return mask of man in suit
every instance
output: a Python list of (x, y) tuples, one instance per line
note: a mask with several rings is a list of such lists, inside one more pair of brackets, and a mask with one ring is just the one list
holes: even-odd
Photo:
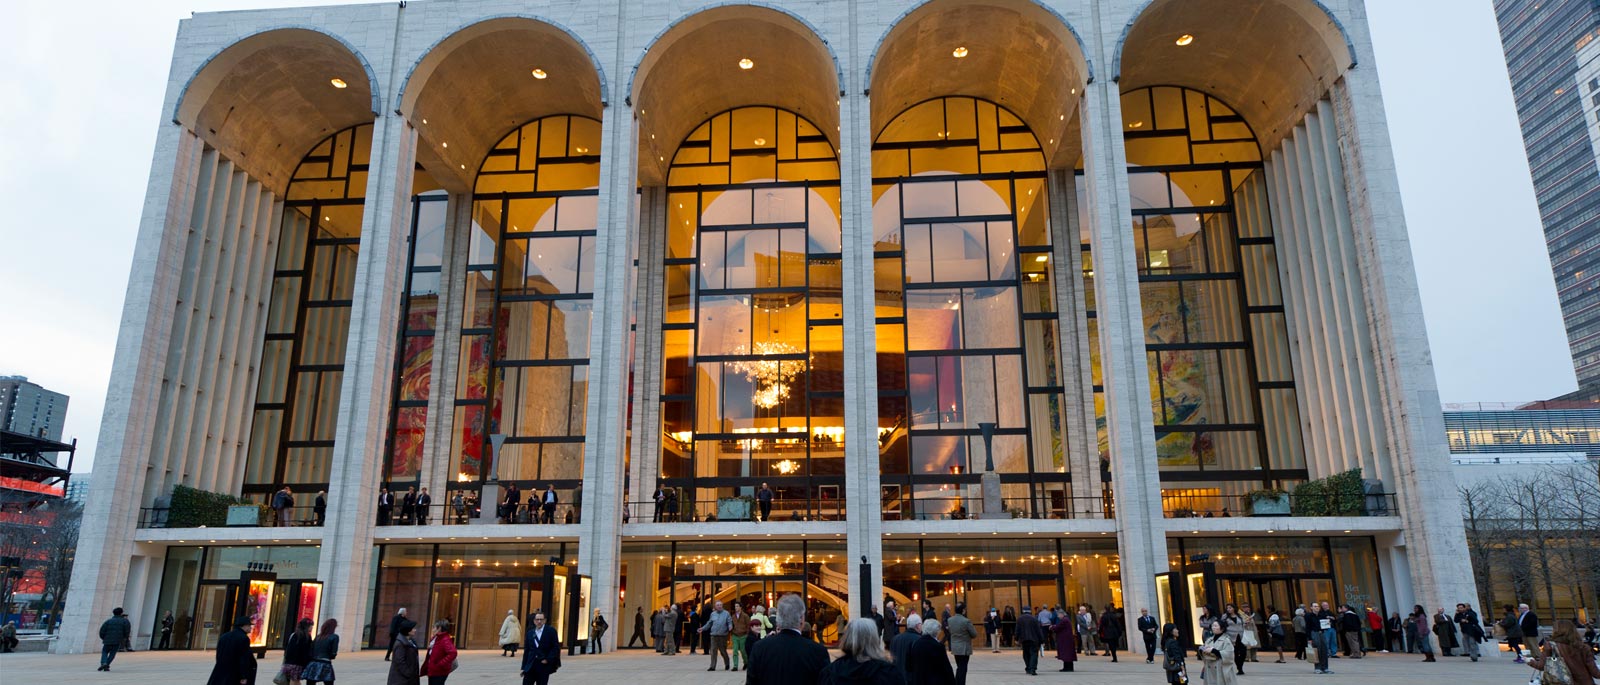
[(973, 651), (973, 643), (979, 635), (977, 629), (965, 614), (967, 609), (965, 603), (957, 603), (945, 627), (951, 652), (956, 662), (955, 680), (958, 685), (965, 685), (969, 662)]
[(531, 626), (527, 631), (525, 638), (525, 650), (521, 668), (524, 685), (547, 685), (551, 674), (560, 668), (560, 658), (561, 644), (555, 630), (546, 626), (546, 618), (543, 612), (536, 612)]
[(541, 522), (547, 524), (554, 523), (555, 519), (555, 512), (558, 501), (558, 496), (552, 484), (547, 484), (547, 488), (542, 495), (541, 500)]
[(1137, 628), (1141, 633), (1147, 656), (1147, 663), (1152, 663), (1155, 652), (1159, 627), (1155, 618), (1150, 615), (1148, 609), (1141, 609), (1141, 615), (1137, 622)]
[(401, 499), (399, 524), (404, 525), (410, 525), (414, 522), (416, 499), (417, 494), (415, 486), (408, 486), (408, 489)]
[(378, 499), (377, 506), (377, 525), (384, 526), (390, 525), (392, 512), (394, 504), (394, 499), (392, 494), (386, 487), (381, 489)]
[(1518, 624), (1527, 644), (1538, 645), (1540, 636), (1540, 626), (1538, 617), (1526, 603), (1518, 605)]
[(1473, 662), (1479, 661), (1480, 653), (1480, 643), (1484, 635), (1483, 627), (1476, 611), (1471, 608), (1469, 604), (1463, 603), (1457, 603), (1453, 620), (1458, 625), (1464, 640), (1466, 652)]
[(806, 610), (804, 603), (797, 594), (787, 594), (774, 605), (774, 628), (772, 633), (757, 642), (751, 650), (745, 681), (747, 685), (814, 685), (830, 661), (828, 649), (800, 634)]
[(431, 506), (432, 500), (427, 488), (423, 486), (415, 499), (414, 507), (415, 515), (415, 523), (418, 525), (427, 525), (429, 517), (429, 507)]
[(1026, 672), (1031, 675), (1037, 675), (1037, 669), (1040, 645), (1044, 639), (1044, 631), (1039, 621), (1031, 612), (1031, 608), (1024, 605), (1017, 620), (1015, 632), (1016, 639), (1021, 645)]
[(906, 665), (907, 681), (908, 685), (954, 685), (956, 681), (939, 635), (942, 627), (937, 619), (925, 619), (920, 626), (922, 636), (912, 643), (908, 652)]

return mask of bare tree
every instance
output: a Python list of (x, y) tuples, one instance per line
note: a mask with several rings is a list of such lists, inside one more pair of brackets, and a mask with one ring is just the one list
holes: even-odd
[(52, 634), (58, 616), (64, 605), (64, 599), (69, 587), (82, 518), (82, 508), (75, 503), (65, 500), (51, 504), (53, 516), (49, 526), (39, 540), (41, 570), (43, 583), (42, 606), (48, 606), (47, 632)]

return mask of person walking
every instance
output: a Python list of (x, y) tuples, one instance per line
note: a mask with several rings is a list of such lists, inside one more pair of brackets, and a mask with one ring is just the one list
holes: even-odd
[(280, 671), (291, 685), (300, 685), (304, 669), (311, 662), (313, 639), (311, 635), (312, 621), (308, 618), (302, 618), (296, 625), (294, 632), (290, 635), (285, 645)]
[(314, 499), (313, 508), (315, 525), (319, 527), (325, 525), (327, 505), (326, 495), (326, 491), (319, 491)]
[(161, 621), (160, 640), (156, 649), (166, 650), (170, 650), (170, 644), (175, 622), (172, 612), (167, 610)]
[(1278, 657), (1275, 663), (1286, 663), (1284, 658), (1286, 634), (1281, 616), (1275, 607), (1268, 607), (1267, 634), (1271, 643), (1270, 647), (1275, 647), (1278, 653)]
[(384, 658), (385, 661), (390, 661), (394, 648), (396, 642), (400, 634), (400, 628), (403, 623), (413, 623), (406, 618), (407, 609), (401, 606), (391, 618), (388, 630), (389, 638), (389, 645)]
[(1227, 634), (1227, 628), (1223, 625), (1224, 621), (1219, 620), (1211, 623), (1208, 631), (1208, 635), (1199, 650), (1204, 667), (1202, 677), (1207, 685), (1237, 685), (1239, 681), (1236, 672), (1237, 659), (1233, 653), (1237, 646), (1236, 641)]
[(1413, 641), (1425, 656), (1424, 662), (1436, 662), (1433, 649), (1429, 637), (1430, 632), (1428, 615), (1420, 605), (1415, 605), (1411, 616), (1412, 620)]
[(1176, 624), (1168, 623), (1162, 629), (1163, 642), (1162, 649), (1164, 658), (1163, 665), (1168, 685), (1187, 685), (1186, 662), (1187, 649), (1181, 637), (1181, 632)]
[(636, 613), (633, 622), (633, 631), (626, 646), (631, 649), (636, 642), (646, 647), (650, 646), (650, 642), (646, 637), (644, 629), (644, 625), (643, 606), (636, 608)]
[(391, 642), (391, 665), (388, 672), (387, 685), (420, 685), (421, 667), (418, 647), (413, 638), (416, 623), (408, 619), (402, 619), (397, 626), (398, 632), (395, 640)]
[(1522, 655), (1524, 635), (1521, 629), (1521, 624), (1514, 608), (1509, 605), (1504, 605), (1504, 617), (1499, 623), (1505, 633), (1505, 643), (1515, 656), (1514, 663), (1523, 663), (1524, 659)]
[(1065, 616), (1046, 627), (1041, 625), (1044, 630), (1053, 634), (1054, 643), (1056, 648), (1056, 658), (1063, 662), (1061, 672), (1070, 672), (1074, 670), (1074, 666), (1077, 656), (1078, 635), (1076, 631), (1077, 622)]
[(1009, 648), (1013, 646), (1016, 621), (1016, 614), (1014, 608), (1009, 605), (1002, 610), (1001, 621), (1001, 643), (1003, 648)]
[(973, 642), (979, 635), (978, 631), (966, 614), (967, 608), (965, 602), (958, 602), (945, 626), (950, 653), (955, 661), (955, 685), (966, 685), (968, 668), (973, 650)]
[[(250, 639), (245, 628), (253, 624), (250, 616), (242, 615), (234, 619), (232, 629), (220, 636), (216, 646), (214, 666), (206, 685), (255, 685), (257, 664), (250, 647)], [(109, 670), (109, 666), (103, 666), (100, 670)]]
[(591, 637), (587, 642), (588, 653), (595, 654), (602, 654), (604, 634), (608, 631), (609, 625), (604, 618), (600, 609), (596, 609), (591, 624)]
[(1306, 659), (1306, 648), (1308, 639), (1306, 610), (1303, 605), (1295, 610), (1291, 623), (1295, 649), (1295, 658), (1302, 661)]
[(124, 614), (123, 607), (115, 607), (113, 611), (113, 615), (101, 624), (98, 634), (102, 642), (102, 655), (98, 671), (110, 671), (110, 665), (123, 644), (131, 636), (131, 624)]
[(1263, 644), (1260, 637), (1259, 622), (1259, 616), (1253, 611), (1253, 607), (1246, 603), (1240, 613), (1243, 621), (1240, 641), (1246, 652), (1246, 660), (1250, 662), (1258, 662), (1257, 654), (1259, 647)]
[(338, 625), (336, 619), (327, 619), (323, 623), (312, 646), (311, 662), (301, 671), (306, 685), (333, 684), (335, 680), (335, 673), (331, 662), (337, 657), (339, 646), (339, 638), (336, 631)]
[(432, 503), (432, 498), (428, 491), (427, 487), (423, 486), (420, 490), (415, 499), (414, 508), (415, 521), (416, 525), (427, 525), (429, 520), (429, 509)]
[(662, 654), (667, 655), (676, 655), (678, 652), (676, 639), (680, 629), (682, 618), (677, 605), (673, 604), (668, 607), (667, 612), (663, 619), (663, 639)]
[(984, 621), (985, 630), (988, 644), (991, 649), (992, 653), (1000, 653), (1000, 646), (998, 640), (1001, 627), (1001, 620), (1000, 615), (995, 607), (991, 607), (985, 616)]
[(1531, 644), (1538, 644), (1541, 636), (1539, 619), (1526, 603), (1518, 605), (1519, 614), (1517, 618), (1518, 626), (1525, 641)]
[(450, 624), (448, 620), (441, 619), (435, 623), (434, 634), (429, 642), (426, 656), (422, 662), (421, 675), (428, 677), (428, 685), (445, 685), (449, 675), (457, 669), (458, 652), (450, 632)]
[(1105, 648), (1113, 663), (1118, 663), (1117, 651), (1125, 630), (1123, 623), (1123, 618), (1113, 605), (1108, 603), (1099, 620), (1098, 634), (1100, 642)]
[(703, 622), (703, 614), (694, 602), (686, 603), (687, 608), (684, 613), (684, 624), (680, 629), (681, 638), (680, 643), (687, 643), (689, 647), (688, 654), (694, 655), (700, 644), (700, 628)]
[(1451, 617), (1446, 614), (1444, 607), (1439, 607), (1437, 612), (1433, 617), (1433, 632), (1439, 643), (1439, 654), (1446, 657), (1453, 656), (1452, 651), (1458, 648), (1458, 643), (1455, 632), (1455, 624)]
[(906, 676), (906, 666), (908, 662), (910, 648), (921, 636), (920, 628), (922, 621), (921, 615), (913, 612), (906, 618), (905, 629), (896, 635), (888, 646), (893, 662), (902, 675)]
[(842, 655), (823, 669), (818, 680), (818, 685), (905, 685), (904, 675), (891, 663), (883, 645), (877, 623), (873, 618), (864, 617), (849, 620), (838, 643)]
[(377, 525), (382, 526), (390, 525), (394, 502), (393, 494), (384, 486), (380, 491), (377, 504)]
[(1147, 608), (1141, 608), (1141, 614), (1136, 624), (1136, 628), (1140, 631), (1147, 657), (1147, 663), (1153, 663), (1156, 652), (1157, 641), (1160, 636), (1156, 619), (1150, 615)]
[(1039, 647), (1044, 640), (1044, 632), (1037, 618), (1032, 614), (1029, 606), (1024, 605), (1017, 619), (1015, 631), (1015, 638), (1021, 645), (1025, 668), (1025, 672), (1031, 675), (1037, 675)]
[(756, 497), (759, 508), (761, 522), (770, 522), (771, 511), (775, 494), (768, 484), (763, 482), (756, 493)]
[(1237, 607), (1232, 604), (1225, 604), (1223, 612), (1219, 622), (1222, 626), (1225, 634), (1233, 644), (1230, 653), (1235, 666), (1236, 675), (1244, 675), (1243, 666), (1247, 651), (1242, 642), (1244, 626), (1243, 618), (1239, 615)]
[(546, 626), (546, 615), (542, 612), (536, 612), (524, 639), (526, 647), (521, 665), (522, 685), (548, 685), (549, 677), (560, 668), (561, 642), (555, 630)]
[(920, 626), (921, 636), (911, 644), (906, 658), (907, 685), (953, 685), (955, 679), (943, 644), (939, 638), (942, 628), (940, 620), (924, 618)]
[(716, 601), (713, 606), (713, 610), (705, 617), (703, 623), (698, 632), (703, 633), (708, 633), (710, 638), (710, 646), (704, 651), (710, 658), (710, 665), (707, 670), (714, 671), (720, 654), (725, 670), (731, 670), (730, 659), (727, 649), (727, 643), (732, 621), (730, 614), (724, 609), (722, 601)]
[[(1362, 619), (1350, 605), (1340, 605), (1340, 627), (1343, 631), (1346, 644), (1346, 656), (1356, 660), (1364, 657), (1365, 651), (1362, 641)], [(1420, 619), (1423, 624), (1423, 631), (1427, 630), (1427, 618), (1424, 614)]]
[(743, 605), (735, 601), (729, 633), (731, 642), (732, 664), (732, 671), (741, 671), (741, 656), (745, 664), (748, 668), (748, 659), (746, 642), (751, 630), (750, 616), (744, 612)]
[(1483, 627), (1476, 612), (1467, 603), (1457, 603), (1453, 620), (1459, 627), (1461, 633), (1466, 655), (1474, 662), (1479, 661), (1481, 643), (1484, 637)]
[(520, 621), (516, 617), (514, 609), (510, 609), (503, 620), (498, 635), (498, 640), (502, 648), (502, 656), (509, 656), (514, 658), (520, 646), (520, 642), (523, 631)]
[(830, 662), (827, 648), (803, 637), (800, 632), (806, 611), (804, 601), (796, 594), (788, 594), (779, 599), (774, 608), (774, 633), (760, 640), (751, 650), (750, 660), (745, 679), (746, 685), (815, 685)]
[(1600, 678), (1600, 672), (1592, 652), (1579, 635), (1575, 624), (1569, 620), (1564, 619), (1556, 621), (1550, 638), (1542, 643), (1538, 651), (1527, 662), (1530, 667), (1542, 672), (1541, 681), (1547, 683), (1553, 682), (1568, 685), (1594, 685)]

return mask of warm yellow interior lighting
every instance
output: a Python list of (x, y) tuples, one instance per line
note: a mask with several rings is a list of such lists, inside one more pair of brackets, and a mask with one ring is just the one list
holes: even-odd
[(753, 60), (746, 58), (741, 58), (738, 63), (738, 66), (743, 70), (748, 70), (753, 68), (754, 64)]
[(330, 80), (331, 85), (336, 88), (341, 89), (347, 88), (348, 85), (347, 82), (340, 78), (335, 77)]
[(533, 68), (531, 74), (537, 79), (542, 80), (548, 78), (548, 73), (544, 70), (540, 68)]
[(969, 53), (968, 49), (964, 46), (959, 46), (953, 50), (952, 55), (956, 58), (962, 58), (966, 57)]
[(1176, 45), (1181, 46), (1185, 46), (1190, 45), (1194, 41), (1194, 37), (1189, 34), (1185, 34), (1176, 39)]

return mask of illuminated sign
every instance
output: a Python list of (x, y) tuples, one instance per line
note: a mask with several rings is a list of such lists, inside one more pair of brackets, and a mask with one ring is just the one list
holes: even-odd
[(244, 610), (250, 618), (250, 624), (248, 629), (251, 647), (265, 647), (267, 640), (267, 629), (266, 622), (269, 618), (275, 582), (270, 580), (249, 580)]
[(309, 619), (315, 631), (320, 622), (320, 608), (322, 584), (318, 582), (301, 582), (300, 586), (299, 603), (296, 619)]

